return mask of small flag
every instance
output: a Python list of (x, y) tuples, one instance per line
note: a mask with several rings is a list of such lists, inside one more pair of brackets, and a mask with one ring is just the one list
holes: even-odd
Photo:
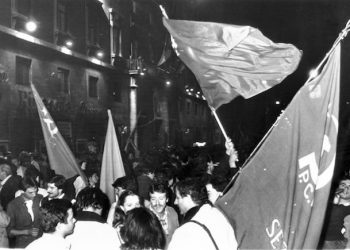
[(240, 249), (316, 249), (318, 244), (328, 200), (335, 162), (338, 127), (339, 93), (340, 61), (340, 46), (339, 44), (331, 55), (319, 76), (308, 82), (301, 88), (285, 111), (277, 121), (272, 130), (261, 146), (244, 168), (233, 185), (216, 204), (226, 215), (234, 228), (236, 236)]
[(125, 172), (122, 159), (118, 142), (113, 121), (112, 115), (110, 110), (108, 110), (108, 125), (104, 148), (102, 163), (101, 172), (100, 189), (108, 195), (110, 202), (115, 202), (115, 196), (114, 189), (111, 184), (118, 178), (125, 176)]
[(171, 54), (172, 51), (171, 46), (170, 36), (168, 34), (167, 36), (164, 43), (162, 54), (158, 62), (157, 66), (161, 66), (163, 64), (170, 58)]
[(56, 174), (60, 174), (67, 178), (67, 179), (76, 175), (79, 174), (83, 179), (86, 183), (86, 179), (85, 175), (79, 167), (73, 154), (60, 133), (55, 123), (42, 101), (42, 100), (33, 84), (31, 84), (32, 90), (36, 104), (44, 137), (46, 147), (51, 168), (55, 171)]
[(259, 30), (248, 26), (241, 26), (207, 22), (201, 22), (178, 20), (174, 20), (163, 18), (163, 24), (168, 30), (172, 37), (173, 47), (180, 58), (192, 71), (196, 77), (200, 85), (204, 95), (210, 106), (216, 109), (223, 104), (228, 103), (239, 95), (241, 95), (245, 98), (249, 98), (258, 94), (280, 83), (283, 79), (296, 70), (301, 58), (301, 52), (291, 44), (274, 43), (263, 35)]

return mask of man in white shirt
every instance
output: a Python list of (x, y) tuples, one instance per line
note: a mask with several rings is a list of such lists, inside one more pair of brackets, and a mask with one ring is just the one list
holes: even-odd
[(197, 249), (204, 250), (233, 250), (237, 249), (237, 243), (233, 228), (223, 214), (216, 208), (210, 204), (204, 204), (199, 210), (192, 219), (181, 226), (175, 231), (168, 247), (168, 250), (193, 250)]
[(44, 250), (48, 249), (53, 250), (70, 250), (70, 244), (65, 239), (65, 237), (73, 232), (75, 221), (73, 214), (72, 205), (68, 200), (58, 199), (53, 199), (53, 200), (46, 202), (41, 209), (42, 218), (41, 223), (42, 228), (44, 233), (42, 237), (34, 241), (26, 247), (26, 249), (33, 250)]

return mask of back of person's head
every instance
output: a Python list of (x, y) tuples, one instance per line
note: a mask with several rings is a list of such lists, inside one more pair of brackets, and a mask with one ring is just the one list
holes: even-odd
[(229, 181), (227, 178), (221, 175), (213, 175), (211, 176), (210, 176), (207, 182), (207, 183), (212, 185), (213, 188), (219, 192), (223, 192), (226, 186), (228, 185)]
[(25, 176), (32, 178), (35, 180), (39, 181), (42, 180), (42, 173), (38, 170), (32, 165), (30, 166), (32, 167), (27, 168), (27, 170), (25, 172)]
[(146, 208), (140, 207), (141, 208), (136, 208), (128, 212), (125, 219), (124, 225), (121, 229), (121, 235), (124, 242), (122, 249), (134, 250), (139, 249), (164, 249), (166, 242), (165, 234), (159, 221), (155, 214)]
[(53, 199), (49, 201), (44, 203), (43, 204), (40, 210), (41, 212), (41, 225), (44, 233), (51, 233), (55, 232), (57, 224), (60, 223), (67, 223), (68, 211), (70, 209), (72, 209), (72, 205), (70, 201), (63, 199)]
[(125, 190), (130, 190), (134, 192), (137, 192), (137, 184), (135, 178), (131, 176), (122, 176), (124, 177), (117, 178), (112, 185), (115, 188), (120, 187)]
[(192, 201), (198, 205), (201, 205), (207, 198), (206, 192), (204, 190), (205, 188), (201, 180), (196, 178), (190, 178), (183, 180), (176, 183), (175, 188), (179, 193), (181, 197), (184, 197), (188, 195), (191, 197)]
[(88, 208), (99, 209), (104, 209), (106, 205), (108, 202), (108, 198), (106, 194), (102, 192), (99, 188), (96, 188), (86, 187), (79, 192), (77, 196), (76, 203), (78, 211), (79, 210), (83, 210)]
[(66, 178), (62, 175), (55, 175), (55, 176), (51, 178), (48, 182), (49, 183), (54, 184), (58, 189), (62, 189), (63, 190), (65, 186)]
[(23, 178), (22, 178), (21, 182), (21, 186), (22, 190), (26, 191), (29, 188), (36, 188), (38, 187), (38, 183), (35, 181), (36, 180), (30, 177), (26, 176)]
[(30, 164), (31, 160), (32, 156), (31, 158), (31, 153), (26, 151), (21, 151), (18, 157), (19, 163), (19, 164), (23, 166), (28, 166), (26, 165)]
[(98, 176), (99, 175), (97, 170), (95, 169), (86, 169), (88, 170), (84, 171), (85, 175), (87, 178), (88, 179), (94, 175), (95, 174)]
[(118, 227), (118, 226), (123, 224), (124, 223), (126, 214), (125, 213), (119, 206), (116, 206), (114, 216), (112, 225), (114, 226), (112, 227)]

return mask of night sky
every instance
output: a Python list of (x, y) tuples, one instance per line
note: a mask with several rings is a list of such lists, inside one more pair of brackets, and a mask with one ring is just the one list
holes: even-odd
[[(346, 0), (178, 0), (174, 0), (168, 17), (175, 19), (181, 19), (216, 22), (240, 25), (247, 25), (257, 28), (267, 37), (277, 43), (291, 43), (304, 52), (298, 69), (280, 84), (257, 96), (249, 99), (237, 98), (230, 103), (220, 107), (218, 113), (226, 130), (235, 143), (240, 153), (249, 153), (261, 139), (276, 119), (282, 109), (286, 107), (300, 87), (304, 84), (308, 77), (309, 72), (312, 68), (316, 68), (328, 51), (350, 18), (350, 1)], [(350, 152), (349, 139), (350, 126), (349, 119), (350, 86), (349, 82), (350, 76), (348, 66), (350, 69), (350, 34), (342, 43), (341, 88), (339, 123), (340, 127), (338, 139), (338, 152), (336, 172), (341, 172), (348, 167), (350, 160), (348, 156)], [(282, 103), (279, 105), (274, 104), (278, 99)]]

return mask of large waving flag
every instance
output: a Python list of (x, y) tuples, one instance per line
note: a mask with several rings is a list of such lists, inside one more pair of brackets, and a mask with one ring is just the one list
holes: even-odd
[(79, 174), (83, 179), (86, 183), (86, 179), (85, 175), (79, 167), (73, 154), (60, 133), (55, 123), (42, 101), (34, 85), (32, 83), (31, 86), (34, 97), (36, 103), (41, 124), (45, 142), (46, 147), (51, 168), (58, 174), (60, 174), (67, 178), (69, 178)]
[(217, 23), (178, 20), (174, 20), (163, 18), (163, 23), (170, 33), (173, 39), (173, 46), (180, 59), (193, 71), (210, 106), (216, 109), (223, 104), (228, 103), (239, 95), (248, 98), (258, 94), (281, 82), (285, 77), (294, 72), (298, 65), (301, 57), (301, 52), (291, 44), (274, 43), (267, 38), (257, 29), (247, 26), (240, 26)]
[(335, 161), (338, 127), (340, 56), (340, 44), (334, 50), (320, 74), (301, 88), (285, 111), (278, 120), (270, 133), (256, 153), (246, 165), (234, 184), (222, 198), (216, 204), (226, 215), (234, 228), (240, 249), (316, 249), (322, 227), (330, 190)]
[(108, 110), (108, 125), (104, 148), (103, 157), (102, 161), (101, 174), (100, 187), (102, 191), (106, 193), (109, 198), (110, 202), (114, 202), (115, 200), (114, 187), (113, 189), (112, 184), (117, 178), (125, 176), (125, 172), (122, 159), (118, 142), (113, 121), (112, 115), (110, 110)]

